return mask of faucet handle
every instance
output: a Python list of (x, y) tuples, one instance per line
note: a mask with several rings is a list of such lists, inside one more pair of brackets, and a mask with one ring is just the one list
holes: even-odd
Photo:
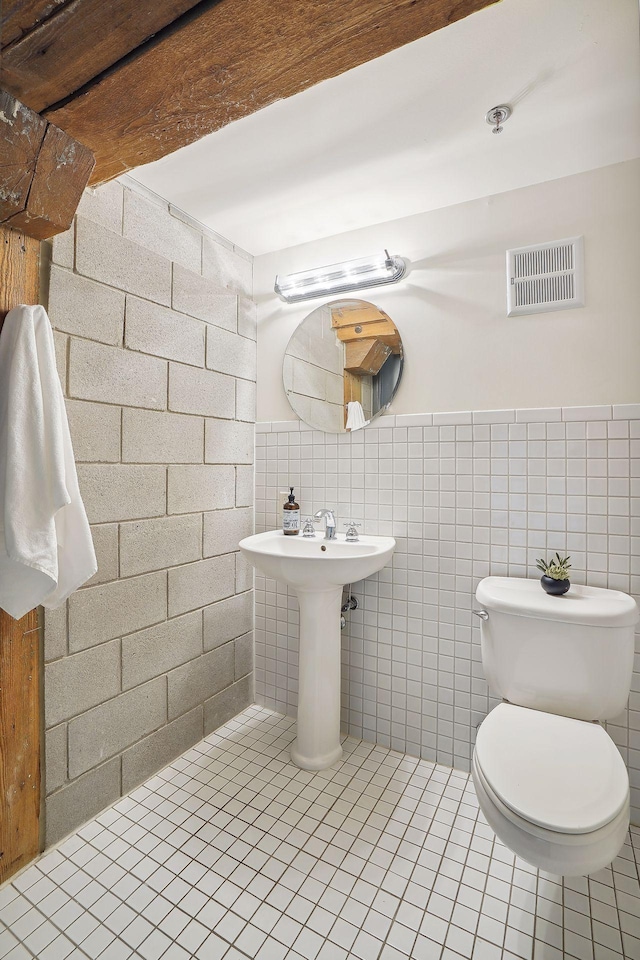
[(363, 525), (352, 520), (346, 523), (347, 528), (346, 539), (347, 542), (356, 542), (359, 540), (358, 529)]
[(308, 538), (315, 537), (314, 521), (311, 517), (307, 517), (304, 519), (304, 523), (302, 531), (302, 536)]

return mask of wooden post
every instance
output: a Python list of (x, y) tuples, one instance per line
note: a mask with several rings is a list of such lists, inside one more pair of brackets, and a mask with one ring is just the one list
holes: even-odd
[[(90, 150), (27, 107), (6, 91), (0, 90), (0, 148), (3, 160), (0, 166), (0, 328), (8, 310), (19, 304), (36, 304), (39, 300), (39, 275), (40, 241), (68, 229), (94, 164), (94, 159)], [(35, 857), (41, 848), (40, 812), (41, 808), (41, 690), (40, 639), (37, 610), (32, 610), (18, 622), (0, 610), (0, 882), (5, 880)]]
[(39, 272), (40, 242), (18, 230), (11, 229), (0, 225), (0, 330), (8, 310), (21, 303), (35, 304), (39, 302)]
[[(32, 610), (18, 622), (0, 610), (0, 883), (5, 880), (35, 857), (40, 849), (41, 762), (40, 677), (40, 645), (37, 610)], [(39, 298), (39, 266), (40, 242), (17, 231), (0, 225), (0, 328), (8, 310), (20, 303), (37, 303)]]

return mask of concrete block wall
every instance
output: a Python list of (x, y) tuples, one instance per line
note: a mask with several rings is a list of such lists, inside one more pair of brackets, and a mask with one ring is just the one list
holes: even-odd
[(244, 708), (253, 698), (253, 579), (238, 550), (238, 541), (253, 530), (253, 475), (256, 360), (256, 323), (252, 292), (252, 261), (248, 255), (176, 215), (164, 204), (115, 181), (83, 196), (72, 230), (52, 241), (48, 303), (82, 491), (98, 556), (98, 573), (60, 609), (45, 614), (45, 776), (47, 845), (56, 841)]

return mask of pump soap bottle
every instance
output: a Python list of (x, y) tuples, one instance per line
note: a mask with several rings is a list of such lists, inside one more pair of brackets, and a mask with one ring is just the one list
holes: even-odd
[(284, 535), (298, 535), (300, 528), (300, 508), (294, 497), (294, 488), (290, 487), (290, 493), (288, 497), (288, 501), (283, 504), (283, 531)]

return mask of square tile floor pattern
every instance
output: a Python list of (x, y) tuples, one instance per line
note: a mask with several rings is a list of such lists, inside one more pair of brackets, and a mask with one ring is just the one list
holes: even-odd
[(50, 960), (71, 958), (205, 960), (408, 960), (483, 960), (574, 957), (578, 960), (640, 959), (640, 829), (634, 827), (617, 862), (591, 877), (565, 880), (537, 872), (498, 842), (480, 813), (468, 774), (349, 737), (344, 740), (344, 759), (329, 770), (314, 773), (300, 770), (288, 760), (295, 722), (263, 708), (251, 707), (45, 855), (0, 891), (0, 957), (12, 960), (33, 957)]

